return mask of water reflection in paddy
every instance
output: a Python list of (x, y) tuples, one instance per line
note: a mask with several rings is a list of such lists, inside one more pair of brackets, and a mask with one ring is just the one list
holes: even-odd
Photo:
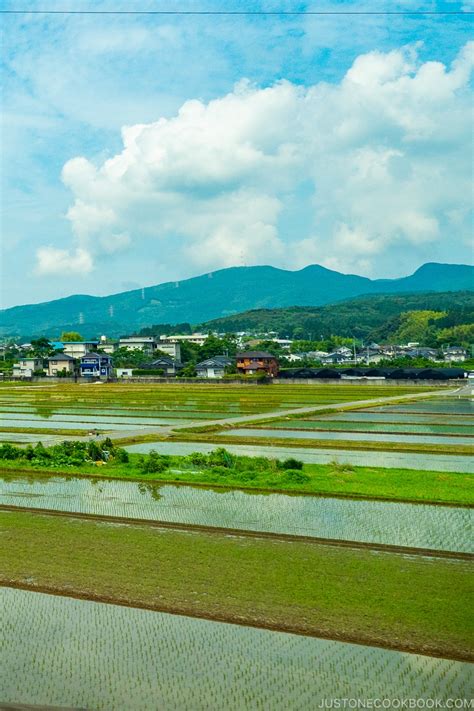
[(375, 432), (389, 433), (440, 434), (442, 435), (447, 434), (474, 435), (474, 430), (470, 425), (458, 424), (424, 424), (404, 423), (372, 422), (341, 420), (336, 421), (325, 419), (288, 419), (288, 421), (278, 421), (278, 429), (304, 429), (313, 430), (346, 431)]
[(437, 400), (427, 400), (415, 402), (407, 404), (391, 405), (381, 406), (373, 411), (386, 412), (399, 412), (414, 413), (418, 412), (423, 413), (434, 413), (460, 415), (474, 415), (474, 402), (472, 398), (463, 397), (459, 398), (454, 396), (449, 399)]
[(1, 592), (4, 616), (2, 673), (0, 683), (0, 698), (6, 702), (73, 706), (101, 711), (142, 711), (156, 709), (171, 711), (207, 711), (212, 708), (233, 711), (306, 711), (331, 698), (450, 698), (469, 697), (470, 667), (464, 663), (362, 646), (130, 608), (4, 588)]
[(0, 504), (144, 519), (329, 538), (458, 551), (472, 551), (471, 529), (473, 516), (469, 509), (450, 507), (292, 495), (255, 493), (236, 490), (213, 490), (189, 486), (163, 485), (152, 483), (56, 476), (29, 476), (4, 474), (0, 480)]
[(263, 437), (271, 439), (309, 439), (359, 441), (389, 442), (393, 443), (438, 444), (449, 444), (460, 445), (473, 443), (473, 439), (469, 437), (459, 436), (441, 436), (398, 434), (387, 434), (367, 432), (355, 433), (356, 432), (315, 431), (302, 431), (294, 430), (245, 428), (241, 429), (226, 430), (225, 435), (237, 437)]

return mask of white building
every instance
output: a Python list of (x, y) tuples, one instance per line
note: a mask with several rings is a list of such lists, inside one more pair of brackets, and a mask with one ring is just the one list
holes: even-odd
[(218, 378), (224, 378), (226, 367), (232, 365), (233, 361), (228, 356), (218, 355), (196, 364), (197, 377), (213, 379)]
[(157, 345), (158, 345), (158, 349), (176, 361), (181, 361), (181, 346), (179, 342), (164, 343), (160, 340)]
[(139, 350), (151, 353), (155, 351), (157, 347), (157, 343), (155, 337), (151, 336), (132, 336), (134, 337), (120, 338), (119, 341), (119, 348), (126, 348), (130, 350)]
[(13, 377), (20, 377), (24, 378), (28, 377), (32, 377), (35, 371), (43, 370), (43, 360), (40, 358), (31, 357), (29, 358), (24, 358), (19, 360), (19, 362), (13, 365)]
[(62, 342), (62, 346), (64, 353), (74, 358), (80, 359), (88, 353), (91, 352), (96, 351), (99, 343), (99, 341), (73, 341), (71, 342)]
[(158, 347), (162, 350), (162, 343), (182, 343), (184, 342), (193, 343), (197, 345), (202, 346), (207, 339), (208, 335), (199, 333), (196, 333), (188, 335), (182, 335), (160, 336)]
[(116, 371), (117, 378), (129, 378), (133, 377), (133, 369), (131, 368), (117, 368)]

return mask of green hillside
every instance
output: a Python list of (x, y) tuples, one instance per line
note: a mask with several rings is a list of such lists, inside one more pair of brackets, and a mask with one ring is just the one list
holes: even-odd
[(451, 292), (364, 296), (321, 307), (296, 307), (276, 309), (258, 309), (206, 322), (199, 327), (204, 331), (209, 330), (230, 333), (241, 331), (264, 332), (276, 331), (281, 337), (315, 341), (327, 339), (334, 335), (359, 338), (365, 341), (390, 342), (417, 340), (427, 345), (446, 343), (474, 343), (474, 291)]
[(268, 266), (234, 267), (178, 282), (172, 282), (104, 297), (78, 295), (45, 303), (13, 307), (0, 312), (0, 335), (30, 338), (34, 336), (59, 334), (63, 331), (79, 330), (84, 337), (99, 336), (102, 332), (112, 337), (132, 332), (155, 323), (201, 322), (220, 317), (227, 317), (247, 310), (297, 306), (321, 306), (364, 294), (385, 293), (410, 293), (424, 291), (445, 292), (472, 288), (474, 284), (474, 268), (466, 265), (424, 264), (412, 276), (391, 280), (371, 280), (361, 276), (343, 274), (315, 265), (296, 271), (287, 271)]

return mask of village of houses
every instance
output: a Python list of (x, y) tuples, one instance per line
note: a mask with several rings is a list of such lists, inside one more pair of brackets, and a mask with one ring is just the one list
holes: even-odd
[[(417, 343), (382, 345), (373, 343), (363, 347), (342, 346), (331, 352), (318, 351), (292, 352), (293, 340), (278, 338), (276, 333), (256, 334), (242, 332), (235, 335), (237, 352), (233, 358), (224, 352), (196, 363), (193, 376), (199, 379), (214, 380), (233, 376), (304, 379), (352, 379), (357, 378), (391, 379), (443, 379), (467, 377), (468, 373), (459, 365), (469, 358), (467, 350), (459, 346), (449, 346), (442, 350), (420, 347)], [(50, 378), (61, 377), (107, 380), (113, 379), (122, 380), (141, 378), (174, 378), (182, 373), (181, 347), (185, 343), (203, 346), (210, 335), (222, 339), (226, 334), (210, 334), (194, 333), (189, 335), (131, 336), (113, 340), (101, 335), (100, 340), (49, 341), (54, 353), (45, 359), (32, 354), (32, 343), (4, 346), (3, 357), (7, 348), (14, 348), (19, 353), (18, 360), (13, 365), (12, 378), (21, 379), (46, 376)], [(139, 351), (149, 357), (137, 372), (135, 367), (114, 367), (114, 355), (119, 349), (122, 354), (124, 350)], [(415, 368), (388, 367), (386, 363), (399, 358), (412, 359), (422, 358), (433, 362), (433, 367)], [(265, 350), (251, 350), (262, 341), (274, 343), (280, 353), (279, 357)], [(383, 361), (384, 367), (378, 366)]]

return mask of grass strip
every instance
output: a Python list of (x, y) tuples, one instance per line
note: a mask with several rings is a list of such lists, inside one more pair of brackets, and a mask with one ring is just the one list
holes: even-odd
[(49, 428), (21, 427), (1, 427), (1, 432), (5, 433), (49, 435), (59, 435), (73, 437), (85, 437), (91, 429), (90, 426), (82, 429), (62, 429), (53, 427)]
[(465, 562), (333, 547), (325, 545), (168, 530), (140, 525), (111, 524), (27, 513), (2, 513), (1, 579), (4, 584), (226, 621), (464, 660), (473, 659), (472, 638), (472, 618), (466, 613), (470, 608), (469, 564)]

